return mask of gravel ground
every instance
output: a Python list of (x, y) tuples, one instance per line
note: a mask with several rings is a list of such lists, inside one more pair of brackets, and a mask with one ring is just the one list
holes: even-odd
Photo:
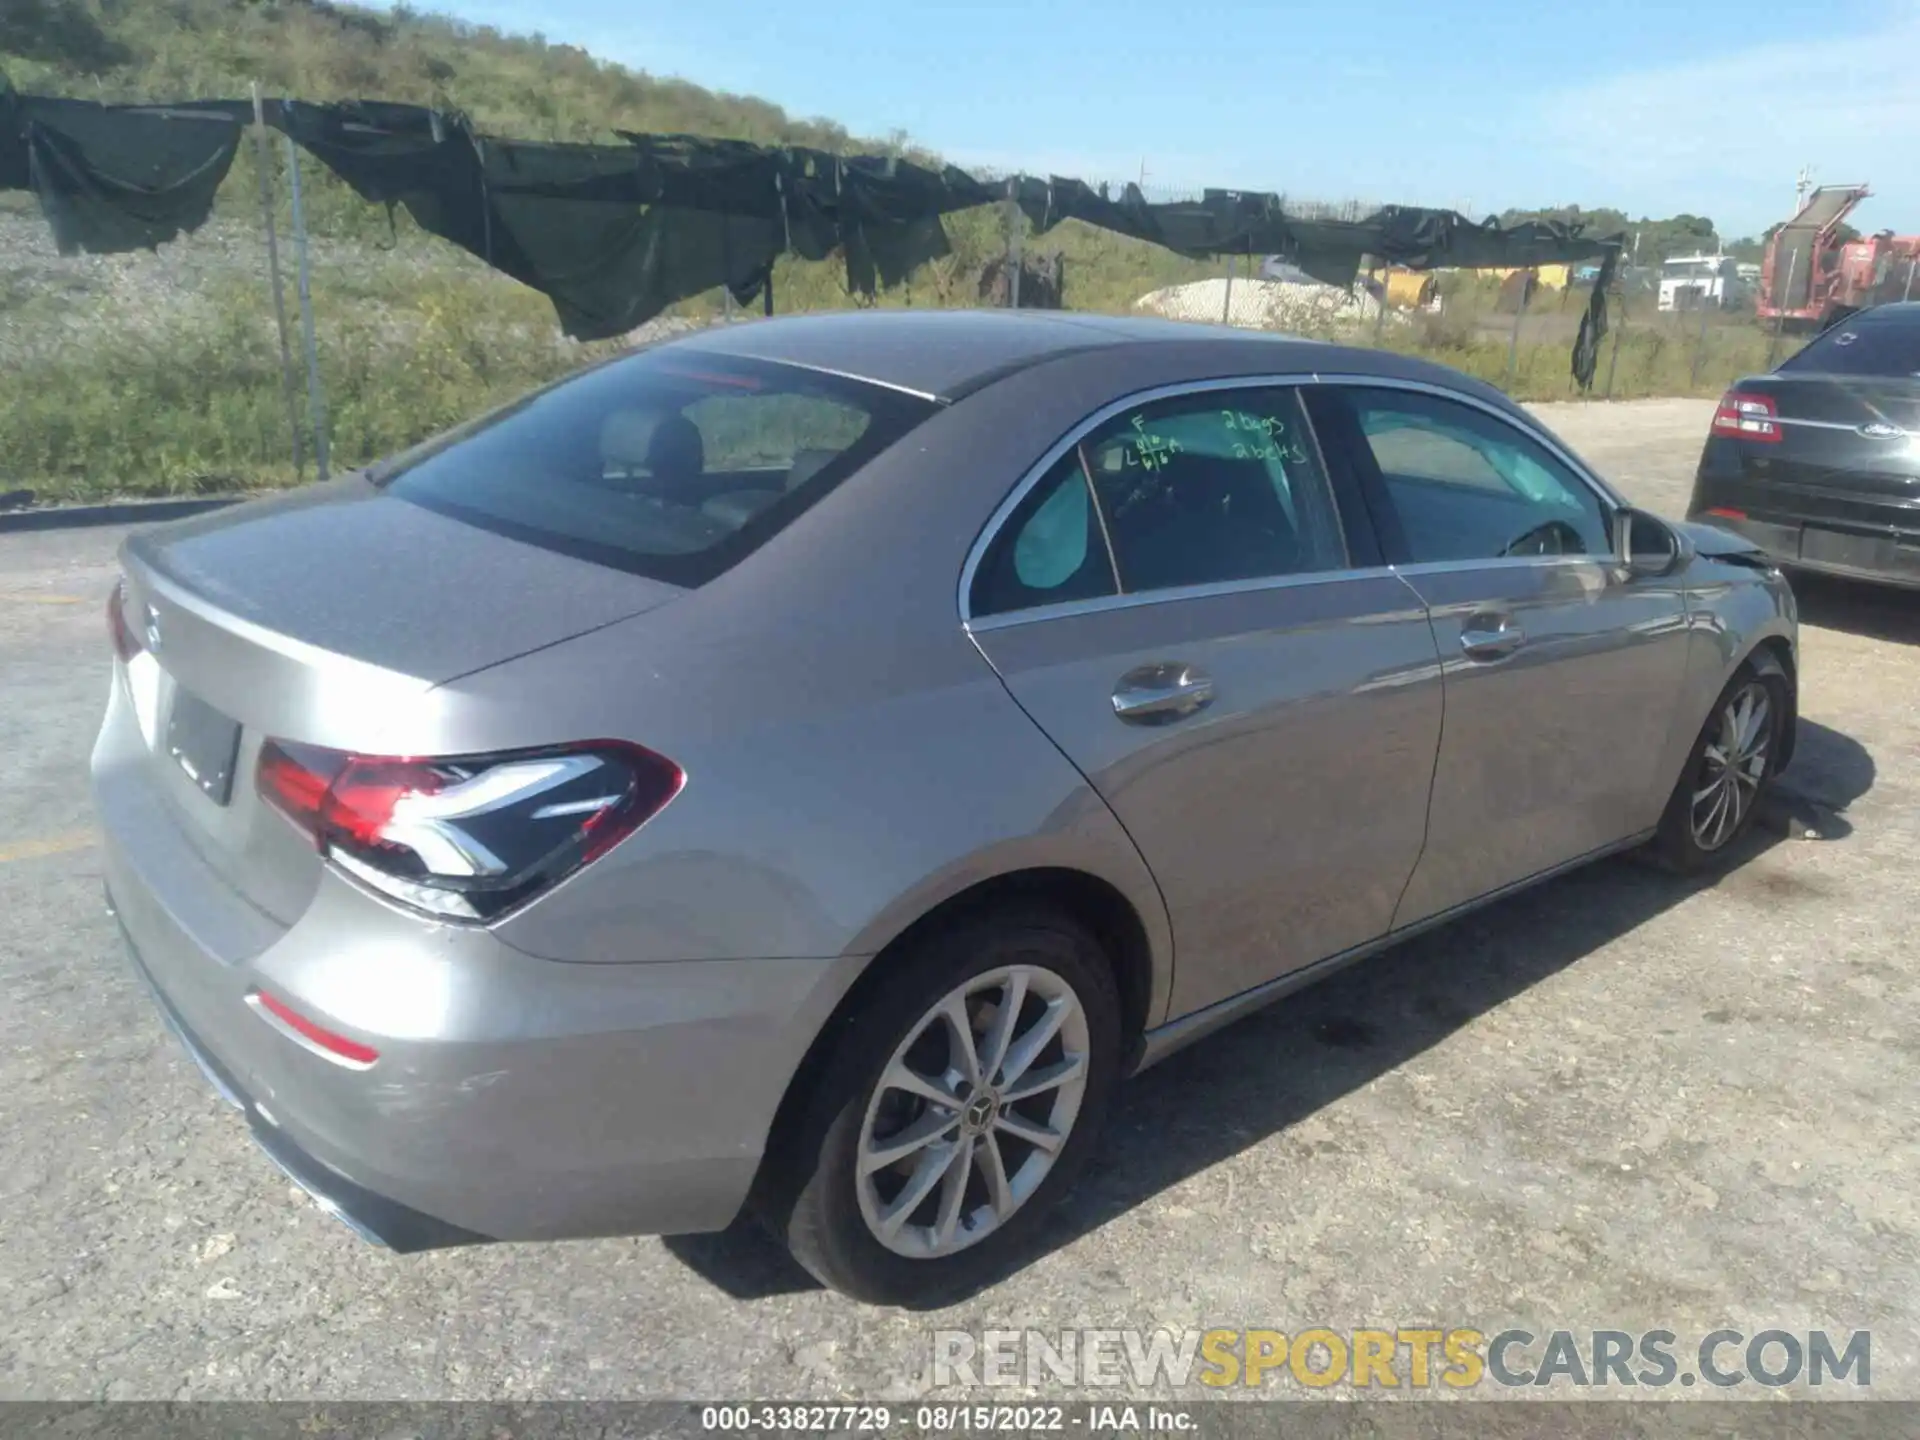
[[(486, 1248), (403, 1259), (363, 1245), (288, 1188), (166, 1035), (122, 960), (101, 902), (82, 773), (108, 677), (99, 613), (120, 531), (0, 536), (0, 915), (0, 1295), (0, 1398), (422, 1398), (911, 1397), (929, 1388), (930, 1329), (1008, 1326), (1451, 1326), (1645, 1330), (1872, 1330), (1874, 1396), (1920, 1400), (1920, 1043), (1920, 1000), (1904, 936), (1920, 829), (1920, 607), (1914, 598), (1811, 583), (1804, 591), (1804, 737), (1792, 784), (1827, 811), (1822, 842), (1763, 836), (1718, 884), (1686, 885), (1624, 860), (1589, 868), (1387, 954), (1220, 1035), (1126, 1087), (1097, 1167), (1055, 1226), (1051, 1253), (1004, 1284), (937, 1316), (861, 1308), (819, 1290), (751, 1235)], [(1709, 409), (1696, 401), (1542, 408), (1573, 443), (1653, 509), (1678, 510)]]

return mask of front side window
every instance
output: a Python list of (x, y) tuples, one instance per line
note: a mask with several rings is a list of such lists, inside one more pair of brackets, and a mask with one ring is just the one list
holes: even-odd
[(1605, 508), (1598, 496), (1565, 465), (1517, 427), (1473, 407), (1419, 392), (1354, 387), (1344, 390), (1380, 476), (1381, 488), (1408, 563), (1464, 561), (1548, 555), (1611, 556), (1612, 546)]

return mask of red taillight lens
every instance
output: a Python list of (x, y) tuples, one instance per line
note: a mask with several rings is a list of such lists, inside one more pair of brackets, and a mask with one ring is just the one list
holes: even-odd
[(119, 660), (125, 664), (144, 649), (144, 645), (127, 622), (125, 614), (126, 592), (124, 579), (115, 583), (107, 601), (106, 617), (109, 634), (114, 651)]
[(1716, 435), (1764, 443), (1778, 443), (1782, 438), (1776, 403), (1770, 396), (1735, 390), (1728, 392), (1720, 401), (1712, 421), (1711, 430)]
[(274, 996), (261, 991), (255, 991), (249, 997), (262, 1009), (291, 1030), (332, 1055), (360, 1066), (372, 1065), (379, 1057), (377, 1050), (330, 1030), (305, 1016)]
[(496, 918), (604, 854), (663, 808), (685, 783), (679, 767), (643, 747), (615, 741), (475, 758), (435, 759), (368, 757), (269, 739), (262, 745), (255, 777), (260, 793), (312, 837), (322, 852), (349, 873), (391, 897), (443, 918), (486, 921)]

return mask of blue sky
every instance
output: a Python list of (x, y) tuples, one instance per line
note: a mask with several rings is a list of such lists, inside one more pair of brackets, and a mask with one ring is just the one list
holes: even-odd
[(1363, 5), (1117, 0), (1069, 5), (1033, 0), (816, 0), (802, 5), (763, 0), (428, 0), (424, 7), (517, 32), (538, 31), (634, 68), (773, 100), (798, 115), (830, 117), (867, 136), (901, 130), (960, 164), (1119, 181), (1146, 174), (1149, 187), (1221, 185), (1331, 200), (1357, 199), (1492, 209), (1573, 202), (1659, 216), (1686, 210), (1711, 216), (1726, 237), (1756, 232), (1791, 211), (1796, 173), (1809, 164), (1820, 182), (1870, 182), (1876, 194), (1854, 217), (1865, 228), (1920, 232), (1920, 78), (1920, 0), (1615, 0), (1577, 8), (1532, 0), (1379, 0)]

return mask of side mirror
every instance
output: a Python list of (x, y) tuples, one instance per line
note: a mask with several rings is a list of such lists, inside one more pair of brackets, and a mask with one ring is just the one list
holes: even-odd
[(1680, 534), (1665, 522), (1647, 512), (1625, 507), (1614, 515), (1615, 556), (1628, 578), (1650, 578), (1669, 575), (1680, 566), (1686, 555), (1686, 546)]

